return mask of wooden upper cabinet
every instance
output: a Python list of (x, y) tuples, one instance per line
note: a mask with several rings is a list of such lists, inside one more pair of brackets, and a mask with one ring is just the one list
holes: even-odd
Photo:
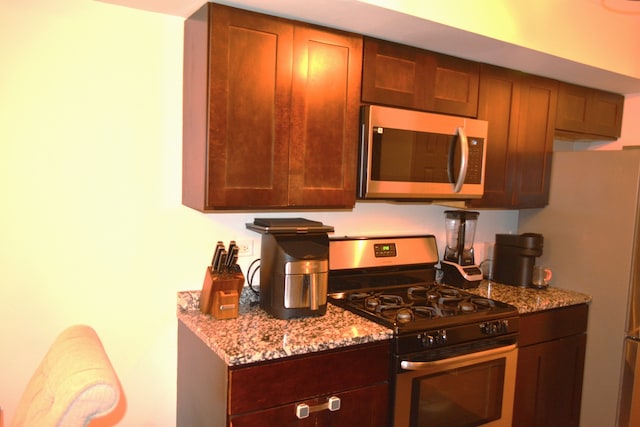
[(366, 103), (380, 104), (434, 112), (473, 117), (477, 116), (479, 75), (479, 63), (371, 38), (365, 38), (364, 49), (362, 89), (362, 101)]
[(183, 204), (199, 210), (309, 207), (348, 208), (354, 206), (362, 43), (361, 37), (211, 3), (207, 3), (185, 22), (183, 166)]
[(293, 84), (291, 108), (292, 120), (289, 156), (289, 205), (298, 207), (324, 207), (351, 208), (355, 205), (357, 158), (357, 147), (359, 135), (360, 96), (362, 63), (362, 37), (331, 31), (307, 25), (296, 25), (294, 33)]
[(559, 137), (568, 139), (605, 140), (612, 140), (620, 137), (624, 102), (624, 96), (599, 90), (566, 83), (559, 83), (559, 90), (556, 123), (556, 130)]
[(471, 207), (485, 207), (513, 209), (543, 207), (548, 203), (550, 175), (557, 97), (557, 82), (552, 80), (498, 67), (483, 64), (481, 70), (478, 118), (489, 122), (487, 142), (485, 188), (483, 198), (468, 202)]

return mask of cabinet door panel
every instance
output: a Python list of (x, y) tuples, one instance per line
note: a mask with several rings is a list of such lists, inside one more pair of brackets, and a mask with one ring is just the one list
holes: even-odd
[(388, 381), (389, 373), (389, 342), (352, 348), (343, 351), (315, 354), (296, 359), (287, 359), (259, 365), (242, 367), (230, 371), (230, 382), (229, 409), (233, 415), (281, 405), (314, 397), (359, 387), (365, 385)]
[(289, 205), (302, 207), (318, 205), (351, 208), (355, 201), (356, 159), (358, 135), (362, 40), (360, 36), (323, 31), (312, 27), (300, 26), (295, 28), (293, 68), (292, 113), (292, 127), (289, 170)]
[(241, 207), (246, 208), (277, 205), (286, 206), (286, 192), (289, 136), (289, 119), (288, 106), (290, 98), (291, 64), (289, 59), (292, 51), (293, 30), (289, 23), (252, 13), (221, 7), (212, 10), (210, 65), (209, 130), (207, 197), (207, 207)]
[(589, 113), (589, 117), (591, 124), (589, 131), (594, 134), (607, 136), (612, 138), (616, 138), (620, 137), (623, 111), (624, 98), (620, 95), (594, 90), (591, 106)]
[(589, 89), (571, 85), (560, 84), (559, 88), (558, 105), (556, 121), (556, 128), (562, 130), (578, 132), (586, 132), (587, 114), (587, 107), (589, 99)]
[(478, 118), (489, 121), (485, 181), (485, 193), (481, 199), (469, 201), (470, 207), (514, 208), (525, 208), (542, 207), (547, 204), (550, 180), (550, 172), (557, 98), (557, 82), (548, 79), (488, 65), (482, 65), (478, 109)]
[(423, 80), (427, 79), (427, 70), (424, 62), (418, 50), (408, 46), (404, 46), (367, 38), (364, 43), (362, 97), (363, 102), (410, 108), (419, 108), (425, 104), (425, 93)]
[(570, 427), (579, 425), (584, 363), (584, 355), (586, 344), (586, 334), (580, 334), (544, 343), (519, 348), (513, 424), (522, 427)]
[(240, 427), (268, 426), (289, 427), (304, 427), (308, 426), (321, 427), (351, 427), (355, 426), (370, 427), (384, 427), (388, 425), (388, 385), (385, 383), (334, 394), (341, 399), (339, 411), (332, 411), (326, 409), (318, 412), (312, 412), (307, 418), (298, 419), (296, 415), (296, 404), (303, 403), (313, 406), (326, 403), (328, 396), (290, 404), (262, 411), (231, 417), (231, 427)]
[(479, 63), (380, 40), (366, 38), (364, 48), (363, 78), (362, 101), (366, 102), (443, 113), (476, 117), (478, 102)]
[(621, 95), (566, 83), (560, 83), (557, 108), (556, 128), (560, 137), (572, 139), (600, 140), (617, 139), (620, 135), (624, 101), (624, 97)]
[(530, 76), (526, 76), (522, 81), (521, 85), (518, 116), (517, 143), (517, 155), (515, 163), (516, 179), (516, 186), (513, 196), (513, 205), (522, 208), (542, 207), (548, 203), (554, 128), (553, 124), (556, 113), (557, 93), (556, 81)]
[(429, 90), (427, 90), (427, 101), (432, 100), (433, 106), (430, 110), (452, 114), (473, 117), (477, 117), (479, 81), (479, 64), (474, 62), (448, 56), (434, 54), (435, 68), (435, 81), (433, 85), (433, 93), (429, 95)]
[(513, 183), (511, 177), (513, 173), (513, 167), (510, 162), (513, 148), (511, 141), (516, 137), (512, 133), (517, 126), (513, 126), (511, 117), (518, 95), (515, 74), (509, 70), (497, 69), (483, 70), (481, 78), (478, 113), (478, 118), (489, 122), (488, 127), (485, 184), (483, 198), (471, 201), (469, 206), (476, 206), (505, 207), (510, 206)]

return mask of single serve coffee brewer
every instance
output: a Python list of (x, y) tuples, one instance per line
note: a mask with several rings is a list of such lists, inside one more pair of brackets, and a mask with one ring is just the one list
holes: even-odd
[(329, 238), (327, 233), (335, 231), (333, 227), (322, 223), (301, 218), (256, 218), (253, 223), (246, 224), (247, 228), (262, 234), (261, 241), (260, 276), (260, 307), (276, 318), (285, 319), (300, 317), (322, 316), (326, 313), (329, 261)]
[(536, 259), (542, 255), (543, 251), (543, 235), (535, 233), (525, 233), (517, 235), (507, 234), (496, 234), (494, 249), (494, 269), (493, 280), (499, 283), (516, 286), (527, 287), (532, 286), (532, 277)]

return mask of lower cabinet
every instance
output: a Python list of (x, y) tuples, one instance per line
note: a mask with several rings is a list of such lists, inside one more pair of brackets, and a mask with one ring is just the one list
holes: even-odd
[[(231, 417), (231, 425), (235, 427), (280, 426), (387, 426), (387, 416), (388, 386), (384, 383), (342, 392), (331, 396), (309, 399), (294, 405), (288, 404), (260, 411), (238, 415)], [(306, 418), (300, 418), (295, 414), (299, 411), (298, 407), (306, 405), (311, 410), (315, 408), (322, 408), (328, 404), (330, 398), (339, 403), (339, 409), (332, 411), (325, 409), (310, 412)]]
[(588, 309), (586, 304), (528, 314), (520, 316), (520, 334), (513, 425), (521, 427), (564, 427), (579, 426), (586, 341), (586, 332)]
[(178, 367), (177, 426), (191, 427), (208, 426), (228, 426), (233, 427), (256, 426), (367, 426), (386, 427), (389, 422), (389, 373), (390, 345), (388, 341), (359, 345), (270, 361), (232, 367), (227, 366), (210, 348), (185, 325), (179, 322), (178, 329)]

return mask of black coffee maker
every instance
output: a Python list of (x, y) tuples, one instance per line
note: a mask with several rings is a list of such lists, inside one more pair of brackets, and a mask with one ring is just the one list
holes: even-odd
[(475, 263), (473, 244), (478, 216), (478, 212), (459, 210), (445, 211), (446, 246), (443, 259), (441, 262), (441, 268), (443, 272), (443, 283), (462, 288), (470, 288), (477, 287), (480, 283), (482, 279), (482, 273), (479, 267)]
[(531, 286), (534, 265), (537, 257), (541, 256), (543, 252), (543, 235), (536, 233), (524, 233), (519, 235), (505, 234), (496, 234), (494, 249), (494, 271), (493, 278), (496, 282), (509, 285), (526, 287)]

